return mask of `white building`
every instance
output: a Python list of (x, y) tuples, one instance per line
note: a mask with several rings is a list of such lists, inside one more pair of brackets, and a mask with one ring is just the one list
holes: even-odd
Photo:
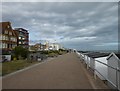
[(49, 46), (49, 50), (57, 50), (62, 49), (62, 46), (58, 43), (50, 43)]
[[(108, 80), (109, 82), (108, 82), (108, 85), (112, 86), (112, 87), (117, 87), (120, 90), (120, 71), (117, 71), (116, 69), (120, 69), (120, 54), (111, 53), (107, 59), (108, 60), (108, 65), (112, 67), (108, 67)], [(110, 68), (113, 67), (113, 68)], [(115, 68), (115, 69), (114, 69)]]

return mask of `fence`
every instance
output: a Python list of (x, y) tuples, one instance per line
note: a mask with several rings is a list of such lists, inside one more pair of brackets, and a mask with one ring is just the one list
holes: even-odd
[[(98, 60), (96, 60), (93, 58), (87, 56), (87, 55), (77, 52), (76, 52), (78, 56), (79, 56), (81, 61), (83, 61), (84, 64), (85, 62), (87, 69), (91, 68), (94, 72), (94, 77), (96, 80), (96, 75), (102, 79), (102, 80), (106, 80), (109, 86), (111, 86), (113, 88), (120, 90), (120, 69), (118, 67), (116, 68), (109, 65), (105, 63)], [(101, 65), (102, 68), (97, 68), (96, 65), (97, 64)]]

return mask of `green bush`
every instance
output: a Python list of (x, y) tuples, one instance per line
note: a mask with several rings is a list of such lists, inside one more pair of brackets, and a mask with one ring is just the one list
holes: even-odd
[(27, 58), (29, 52), (28, 49), (22, 47), (22, 46), (18, 46), (13, 49), (14, 55), (17, 59), (23, 59)]
[(50, 53), (49, 52), (48, 57), (57, 57), (59, 55), (55, 53)]

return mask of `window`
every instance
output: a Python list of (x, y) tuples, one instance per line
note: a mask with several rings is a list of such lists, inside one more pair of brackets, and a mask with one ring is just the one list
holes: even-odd
[(6, 43), (2, 43), (2, 48), (7, 48), (7, 44)]
[(17, 42), (17, 38), (15, 38), (15, 42)]
[(11, 37), (11, 41), (14, 41), (14, 39), (15, 38)]
[(5, 37), (7, 36), (3, 35), (2, 38), (2, 40), (5, 40)]
[(5, 34), (8, 34), (8, 30), (5, 30)]
[(24, 36), (22, 39), (25, 40)]
[(16, 42), (16, 38), (14, 36), (13, 41)]
[(6, 43), (5, 44), (5, 48), (7, 48), (8, 47)]
[(23, 35), (23, 33), (21, 32), (19, 32), (19, 35)]
[(20, 37), (19, 35), (19, 39), (22, 39), (21, 35)]
[(11, 37), (10, 40), (16, 42), (17, 38), (16, 40), (16, 37)]
[(10, 28), (9, 24), (7, 27), (8, 28)]
[(20, 44), (22, 44), (20, 40), (19, 43)]
[(13, 41), (15, 42), (15, 37), (13, 37)]
[(12, 35), (12, 32), (9, 31), (9, 35)]
[(5, 43), (2, 43), (2, 48), (5, 48)]
[(8, 40), (8, 36), (5, 36), (5, 40)]

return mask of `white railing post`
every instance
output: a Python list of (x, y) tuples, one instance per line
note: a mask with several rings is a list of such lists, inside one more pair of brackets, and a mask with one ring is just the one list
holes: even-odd
[(89, 64), (88, 55), (87, 58), (87, 69), (89, 69)]
[(84, 57), (84, 64), (85, 62), (85, 55), (83, 53)]
[(93, 59), (92, 58), (93, 64), (94, 68), (93, 66), (94, 72), (94, 77), (96, 80), (96, 71), (95, 64), (95, 60)]

